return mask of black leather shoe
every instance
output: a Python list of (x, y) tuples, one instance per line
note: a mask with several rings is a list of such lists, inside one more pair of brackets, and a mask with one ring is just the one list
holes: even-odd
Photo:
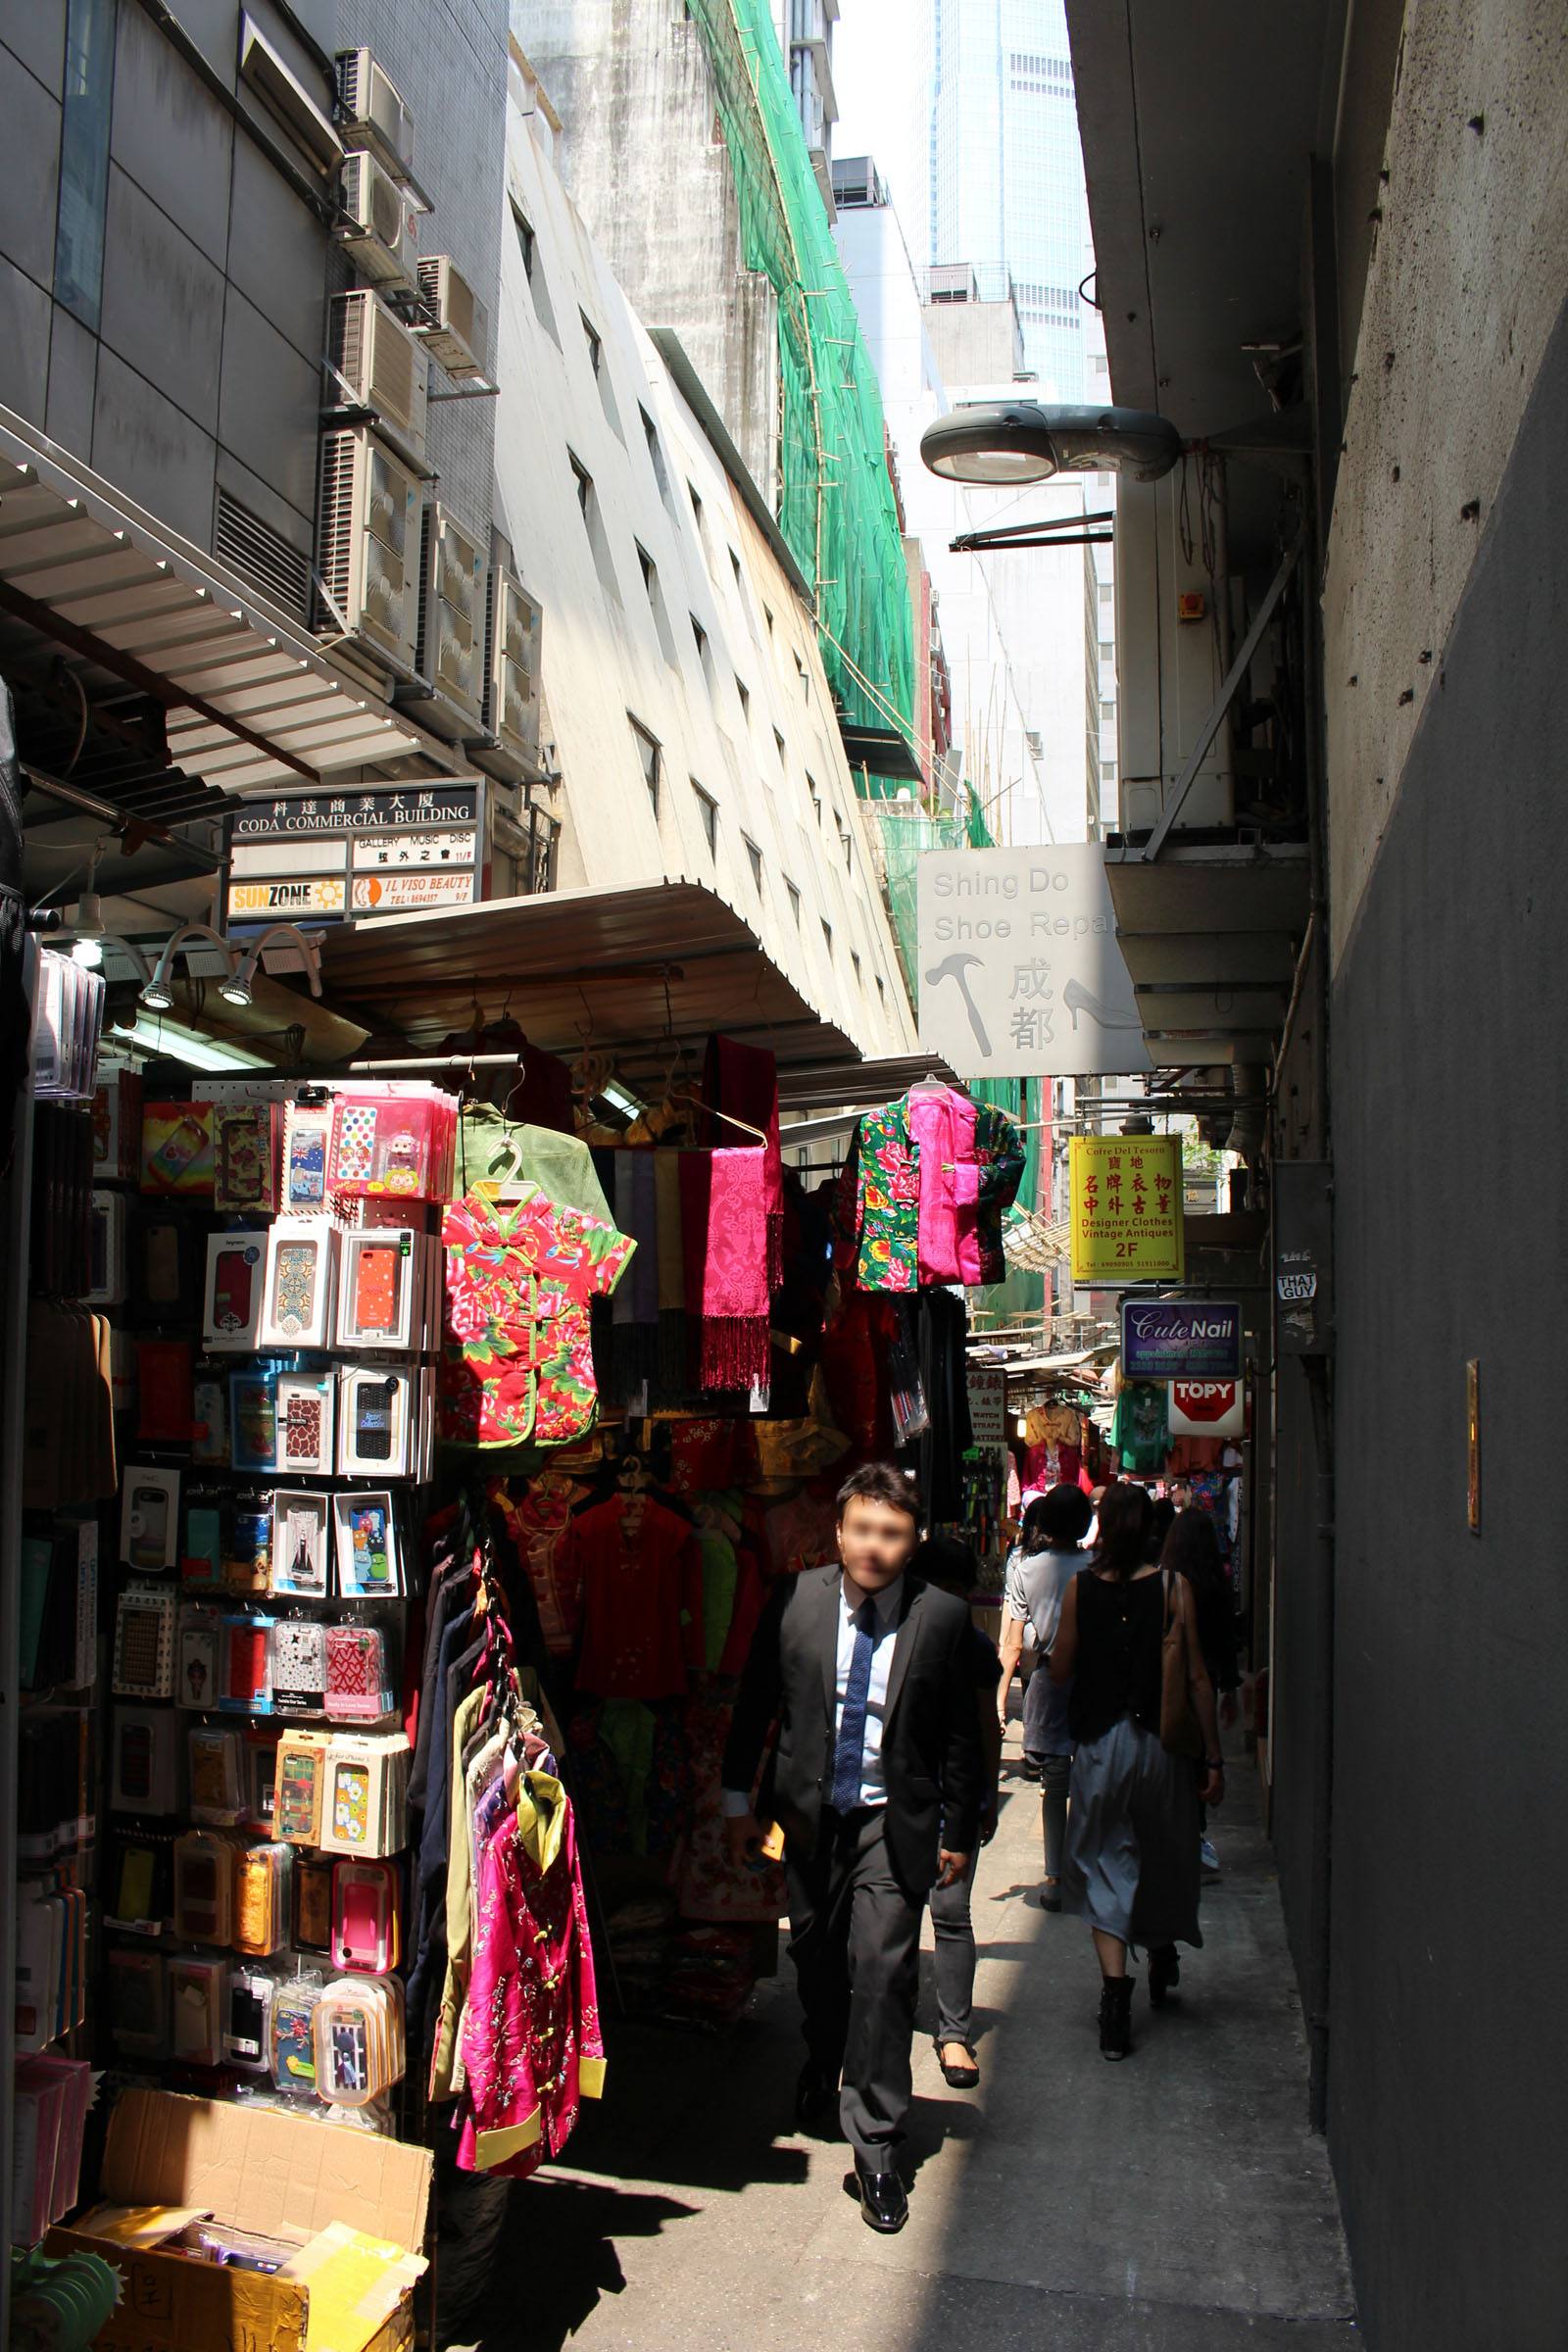
[(795, 2108), (796, 2129), (800, 2132), (837, 2137), (836, 2131), (824, 2134), (823, 2126), (836, 2126), (839, 2092), (837, 2084), (808, 2063), (798, 2080)]
[(908, 2217), (907, 2198), (904, 2183), (896, 2169), (873, 2171), (858, 2153), (855, 2160), (855, 2179), (861, 2205), (862, 2219), (868, 2227), (880, 2233), (893, 2234), (902, 2230)]

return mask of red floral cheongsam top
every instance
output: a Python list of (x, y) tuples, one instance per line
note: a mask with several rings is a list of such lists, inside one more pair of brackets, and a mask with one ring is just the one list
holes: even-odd
[(539, 1198), (514, 1206), (471, 1192), (444, 1211), (442, 1235), (445, 1254), (444, 1346), (439, 1384), (439, 1434), (444, 1445), (505, 1448), (532, 1440), (541, 1445), (561, 1445), (586, 1435), (594, 1425), (597, 1401), (588, 1308), (591, 1298), (612, 1293), (636, 1246), (632, 1239), (579, 1210)]
[(541, 1773), (528, 1773), (518, 1781), (516, 1814), (505, 1818), (482, 1851), (475, 1902), (472, 1971), (460, 2037), (469, 2102), (456, 2160), (462, 2169), (517, 2178), (531, 2173), (546, 2154), (557, 2155), (576, 2122), (581, 2096), (601, 2096), (605, 2068), (587, 1920), (570, 1805), (559, 1782)]

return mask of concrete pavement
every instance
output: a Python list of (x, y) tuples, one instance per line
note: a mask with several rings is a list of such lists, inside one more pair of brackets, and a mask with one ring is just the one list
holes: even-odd
[(1356, 2338), (1343, 2238), (1324, 2145), (1305, 2129), (1305, 2050), (1251, 1768), (1238, 1760), (1228, 1808), (1213, 1828), (1225, 1878), (1203, 1891), (1204, 1951), (1184, 1957), (1181, 2003), (1156, 2018), (1139, 1986), (1133, 2060), (1108, 2066), (1097, 2051), (1098, 1974), (1086, 1929), (1034, 1903), (1041, 1868), (1038, 1791), (1020, 1777), (1016, 1724), (1007, 1737), (1001, 1830), (982, 1859), (976, 1890), (979, 2094), (949, 2091), (931, 2053), (929, 1926), (906, 2172), (912, 2176), (909, 2227), (890, 2240), (866, 2230), (845, 2185), (847, 2150), (795, 2135), (788, 2127), (801, 2049), (790, 1971), (759, 1987), (754, 2015), (720, 2041), (633, 2026), (612, 2029), (607, 2100), (586, 2114), (563, 2162), (514, 2188), (501, 2258), (480, 2323), (463, 2337), (491, 2352), (1200, 2352), (1270, 2347), (1293, 2352), (1352, 2352)]

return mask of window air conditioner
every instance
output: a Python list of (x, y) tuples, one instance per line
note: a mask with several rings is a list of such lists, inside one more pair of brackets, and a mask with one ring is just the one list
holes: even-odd
[(339, 101), (343, 119), (339, 126), (345, 147), (372, 149), (393, 173), (412, 167), (414, 118), (393, 83), (367, 47), (339, 52), (336, 59)]
[(342, 209), (348, 220), (335, 232), (364, 275), (384, 283), (414, 284), (416, 265), (416, 220), (395, 178), (366, 151), (348, 154), (341, 169), (340, 189)]
[(328, 355), (352, 400), (376, 410), (387, 427), (407, 444), (408, 452), (419, 465), (424, 461), (429, 360), (420, 344), (370, 289), (359, 289), (331, 299)]
[(513, 573), (498, 565), (489, 570), (484, 725), (513, 755), (536, 763), (539, 756), (540, 717), (541, 610)]
[(327, 430), (321, 436), (318, 513), (318, 570), (326, 595), (318, 599), (318, 627), (326, 631), (348, 630), (364, 647), (404, 674), (416, 675), (417, 598), (416, 573), (419, 553), (420, 483), (364, 426)]
[[(482, 652), (484, 617), (484, 568), (478, 549), (437, 503), (424, 508), (417, 664), (420, 674), (475, 727), (480, 721), (483, 698)], [(425, 713), (436, 732), (445, 732), (438, 712)]]
[(424, 257), (417, 262), (417, 283), (426, 324), (417, 328), (429, 352), (455, 380), (484, 376), (489, 330), (486, 311), (447, 255)]

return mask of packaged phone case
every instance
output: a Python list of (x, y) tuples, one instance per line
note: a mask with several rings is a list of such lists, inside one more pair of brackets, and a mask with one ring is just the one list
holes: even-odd
[(177, 1759), (176, 1719), (168, 1709), (116, 1706), (113, 1721), (110, 1803), (115, 1811), (145, 1815), (170, 1814), (176, 1809)]
[(221, 1613), (217, 1607), (197, 1602), (184, 1602), (179, 1605), (177, 1621), (177, 1676), (174, 1696), (179, 1707), (197, 1709), (213, 1707), (218, 1703), (222, 1625)]
[(164, 1956), (158, 1952), (116, 1947), (108, 1953), (111, 2034), (120, 2049), (140, 2056), (162, 2056), (168, 2040)]
[(271, 1677), (274, 1712), (283, 1715), (318, 1714), (324, 1711), (327, 1672), (326, 1626), (316, 1620), (297, 1616), (279, 1618), (273, 1626)]
[(194, 1591), (221, 1588), (227, 1581), (226, 1562), (227, 1556), (223, 1497), (214, 1489), (191, 1487), (187, 1492), (184, 1540), (180, 1559), (181, 1590)]
[(278, 1733), (265, 1728), (250, 1728), (244, 1733), (241, 1764), (242, 1778), (242, 1812), (247, 1821), (272, 1835), (274, 1819)]
[(276, 1470), (278, 1446), (277, 1416), (277, 1368), (270, 1363), (256, 1363), (230, 1374), (229, 1388), (230, 1457), (233, 1469), (240, 1472), (270, 1473)]
[(271, 1492), (251, 1489), (235, 1494), (229, 1513), (224, 1564), (224, 1584), (230, 1592), (263, 1595), (270, 1590), (272, 1544)]
[(171, 2057), (188, 2064), (211, 2067), (221, 2061), (224, 2009), (228, 1964), (221, 1959), (197, 1955), (174, 1955), (168, 1960), (167, 1972)]
[(399, 1551), (391, 1493), (387, 1490), (367, 1490), (334, 1495), (334, 1510), (339, 1592), (346, 1597), (374, 1598), (397, 1595), (402, 1590)]
[(249, 1352), (255, 1348), (263, 1302), (263, 1288), (268, 1246), (266, 1235), (250, 1232), (213, 1234), (208, 1237), (204, 1296), (204, 1346), (213, 1352)]
[(237, 1613), (225, 1616), (223, 1623), (222, 1664), (218, 1705), (226, 1711), (271, 1713), (270, 1665), (270, 1639), (275, 1622), (270, 1616)]
[(351, 1196), (391, 1196), (412, 1200), (444, 1198), (445, 1161), (450, 1152), (455, 1107), (452, 1100), (433, 1091), (410, 1089), (373, 1097), (341, 1095), (336, 1099), (329, 1190)]
[(194, 1820), (211, 1823), (233, 1823), (242, 1807), (241, 1741), (239, 1733), (231, 1727), (195, 1725), (188, 1732), (189, 1810)]
[(270, 2025), (270, 2063), (273, 2084), (281, 2091), (296, 2098), (314, 2096), (317, 2086), (314, 2027), (315, 2011), (323, 1990), (321, 1978), (314, 1973), (305, 1973), (281, 1982), (274, 1992)]
[(211, 1105), (203, 1102), (146, 1102), (143, 1107), (140, 1146), (140, 1190), (145, 1194), (212, 1195), (214, 1174)]
[(362, 2106), (384, 2095), (404, 2071), (400, 2004), (392, 1981), (345, 1977), (332, 1982), (323, 1991), (314, 2013), (317, 2096), (331, 2105)]
[(401, 1732), (382, 1734), (334, 1734), (327, 1753), (318, 1842), (324, 1850), (356, 1856), (381, 1857), (397, 1852), (406, 1844), (408, 1834), (407, 1785), (409, 1756), (406, 1736)]
[(307, 1214), (323, 1212), (327, 1203), (327, 1162), (333, 1124), (332, 1103), (312, 1104), (290, 1103), (285, 1107), (281, 1205), (284, 1213)]
[(118, 1598), (112, 1687), (115, 1694), (137, 1698), (166, 1698), (173, 1696), (176, 1593), (171, 1589), (132, 1583), (124, 1588)]
[(191, 1450), (194, 1464), (215, 1466), (226, 1465), (229, 1458), (227, 1394), (227, 1376), (209, 1368), (200, 1368), (193, 1379)]
[(413, 1473), (414, 1377), (410, 1371), (377, 1364), (352, 1367), (341, 1373), (340, 1387), (338, 1471), (345, 1477), (393, 1478)]
[(329, 1592), (333, 1542), (330, 1495), (325, 1493), (281, 1488), (274, 1491), (271, 1511), (272, 1538), (270, 1589), (274, 1593), (319, 1599)]
[(274, 1824), (277, 1838), (292, 1843), (310, 1846), (319, 1845), (329, 1735), (314, 1732), (284, 1732), (279, 1738), (277, 1761)]
[(257, 1211), (270, 1214), (277, 1209), (278, 1109), (274, 1104), (215, 1104), (212, 1114), (214, 1145), (214, 1206), (220, 1211)]
[(331, 1719), (373, 1721), (390, 1711), (385, 1637), (378, 1627), (343, 1623), (325, 1628), (326, 1684), (324, 1697), (325, 1712)]
[(218, 1830), (190, 1830), (175, 1840), (173, 1852), (173, 1912), (175, 1936), (183, 1940), (212, 1945), (226, 1945), (231, 1941), (234, 1843)]
[(277, 1217), (269, 1232), (260, 1337), (263, 1346), (319, 1349), (331, 1344), (340, 1235), (338, 1227), (322, 1217)]
[(293, 1941), (300, 1948), (327, 1954), (331, 1950), (333, 1927), (333, 1874), (337, 1864), (329, 1857), (295, 1848)]
[(126, 1196), (103, 1189), (92, 1192), (90, 1207), (89, 1252), (90, 1285), (84, 1296), (84, 1303), (95, 1305), (123, 1305), (128, 1290), (128, 1215)]
[(247, 1960), (228, 1970), (222, 2045), (225, 2061), (247, 2072), (264, 2072), (270, 2068), (271, 2015), (278, 1984), (276, 1972)]
[(279, 1374), (275, 1404), (278, 1471), (293, 1477), (331, 1476), (334, 1459), (334, 1405), (337, 1378), (331, 1370), (317, 1372), (292, 1371)]
[(389, 1860), (361, 1861), (339, 1858), (332, 1864), (332, 1898), (331, 1956), (335, 1967), (379, 1976), (396, 1968), (399, 1962), (399, 1875), (397, 1865)]
[(265, 1958), (282, 1949), (288, 1939), (290, 1924), (290, 1879), (292, 1850), (285, 1841), (242, 1848), (235, 1865), (232, 1941), (235, 1949), (252, 1958)]
[(422, 1313), (426, 1236), (410, 1228), (373, 1228), (353, 1231), (344, 1238), (338, 1290), (337, 1340), (338, 1347), (402, 1351), (417, 1348), (422, 1339)]
[(141, 1574), (157, 1573), (174, 1567), (179, 1556), (179, 1512), (180, 1471), (172, 1467), (131, 1464), (123, 1471), (121, 1533), (121, 1557), (124, 1564)]

